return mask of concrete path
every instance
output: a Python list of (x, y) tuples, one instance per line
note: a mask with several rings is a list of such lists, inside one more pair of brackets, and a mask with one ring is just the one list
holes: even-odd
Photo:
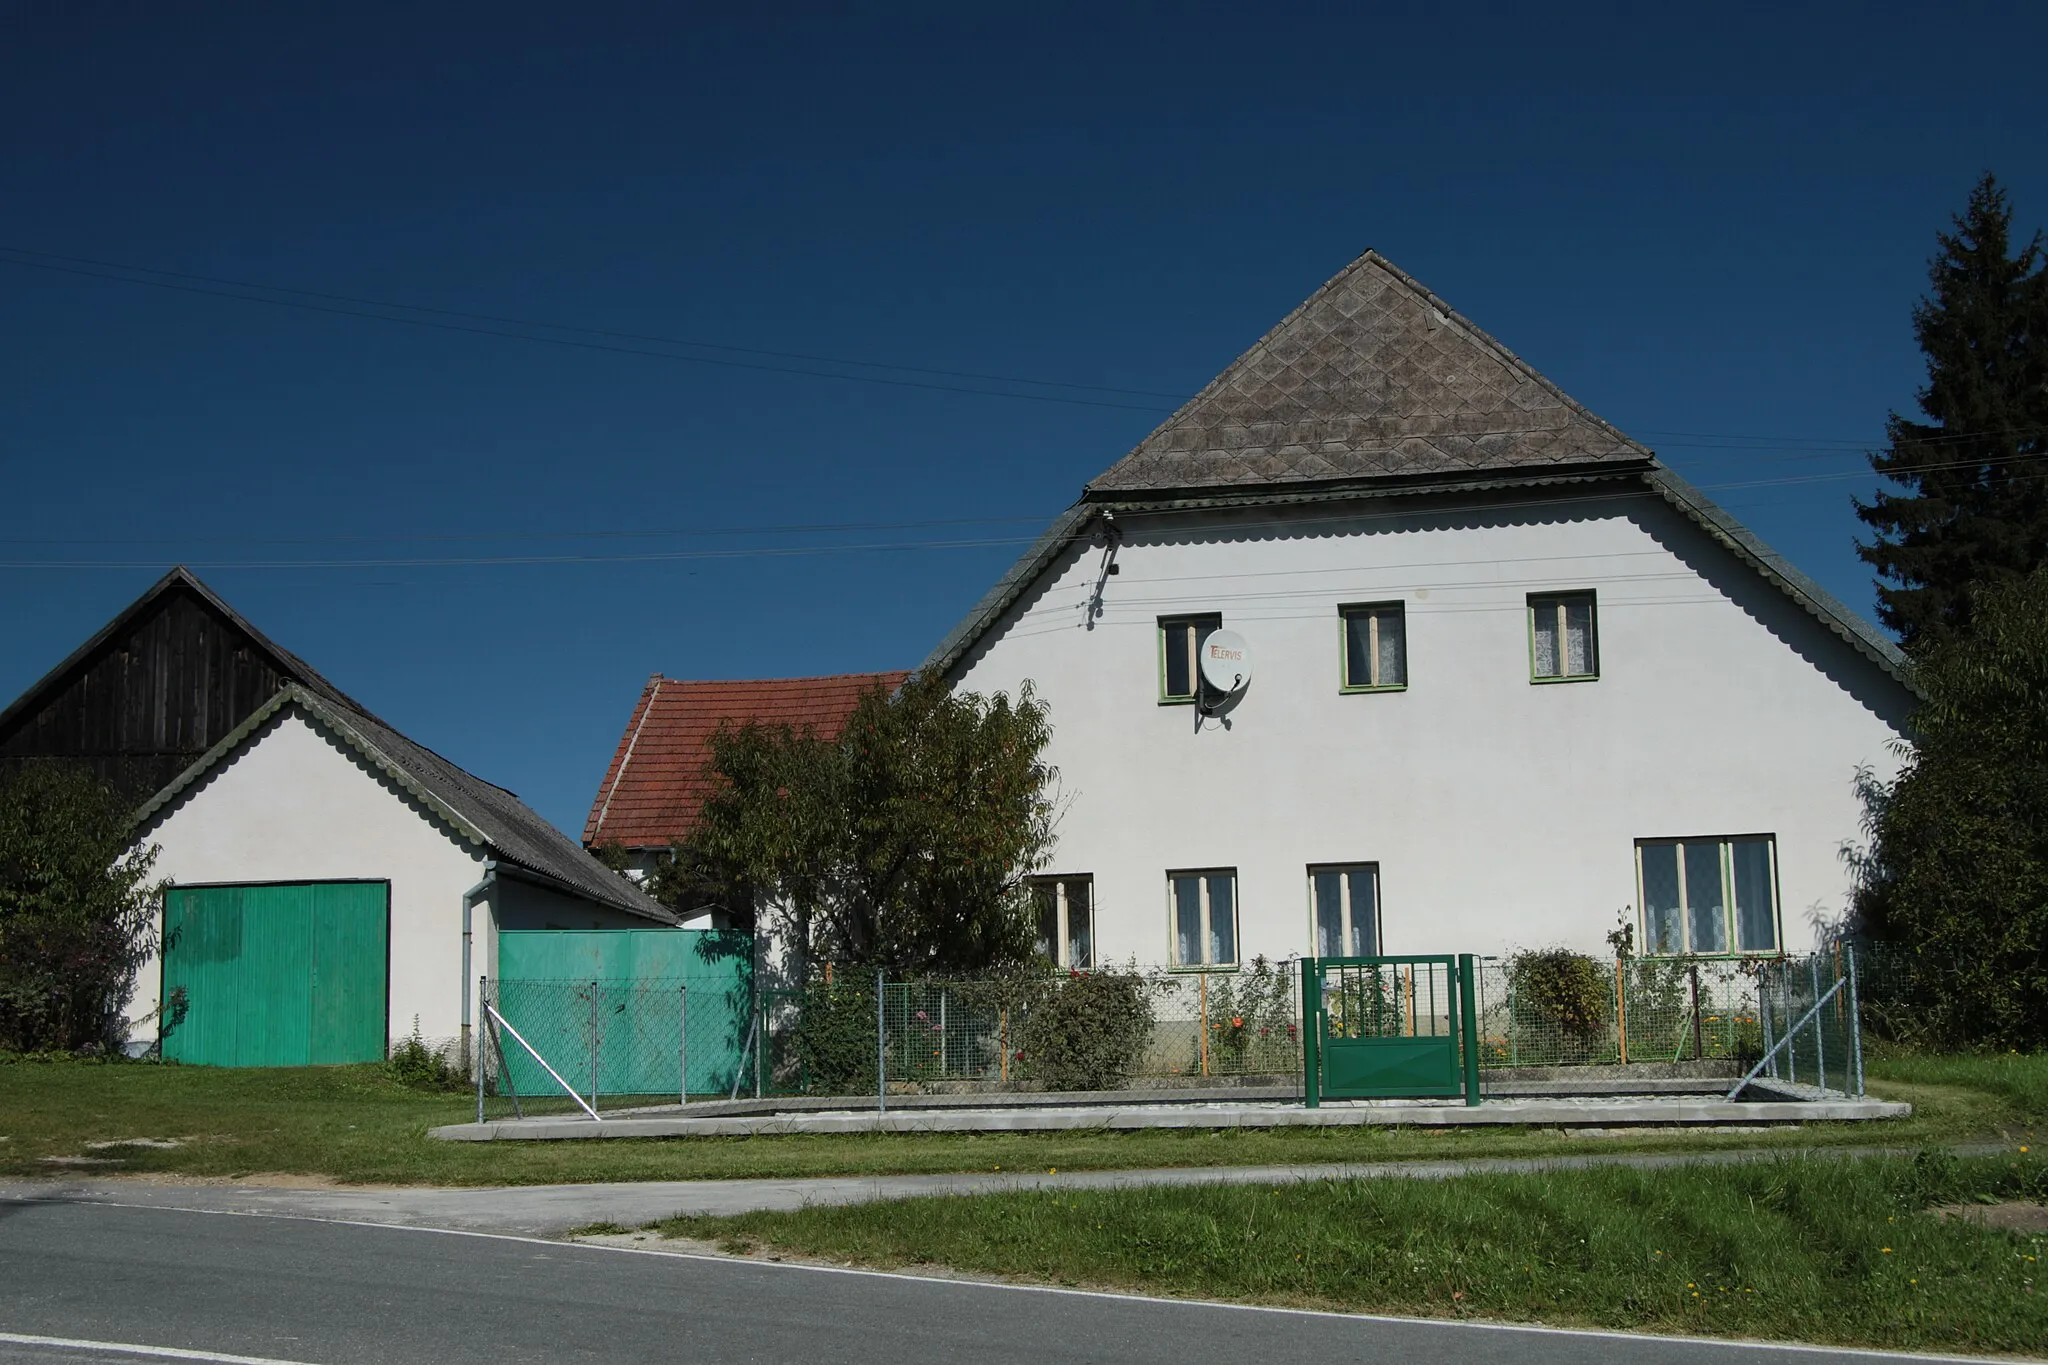
[[(43, 1202), (298, 1217), (410, 1227), (552, 1236), (604, 1221), (631, 1228), (676, 1215), (718, 1215), (940, 1195), (967, 1195), (1037, 1189), (1093, 1189), (1220, 1184), (1270, 1184), (1329, 1179), (1441, 1179), (1476, 1173), (1517, 1173), (1613, 1166), (1647, 1169), (1766, 1161), (1803, 1153), (1779, 1149), (1667, 1154), (1592, 1154), (1396, 1163), (1174, 1168), (1110, 1171), (1045, 1171), (460, 1188), (351, 1186), (318, 1188), (281, 1188), (162, 1182), (141, 1178), (0, 1181), (0, 1207)], [(1802, 1154), (1811, 1157), (1910, 1155), (1913, 1148), (1816, 1148)], [(1997, 1143), (1955, 1148), (1958, 1154), (1991, 1154), (2007, 1150)]]

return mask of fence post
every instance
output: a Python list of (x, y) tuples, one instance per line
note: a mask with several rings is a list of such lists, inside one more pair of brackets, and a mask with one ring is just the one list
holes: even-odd
[(679, 1104), (686, 1105), (688, 1101), (687, 1074), (687, 984), (680, 984), (679, 989)]
[(886, 1027), (885, 1004), (885, 975), (882, 969), (876, 969), (877, 1016), (877, 1063), (878, 1113), (886, 1115)]
[[(479, 1047), (472, 1059), (476, 1072), (477, 1123), (481, 1126), (485, 1121), (485, 1076), (486, 1064), (483, 1051)], [(487, 974), (479, 977), (478, 996), (480, 1011), (489, 1004)], [(479, 1023), (484, 1023), (480, 1017)]]
[(1477, 1003), (1476, 960), (1474, 954), (1460, 954), (1458, 961), (1458, 993), (1461, 1009), (1465, 1102), (1467, 1106), (1476, 1106), (1481, 1102)]
[(1777, 1066), (1773, 1054), (1773, 1027), (1769, 999), (1771, 972), (1771, 964), (1767, 962), (1760, 965), (1757, 978), (1758, 1020), (1762, 1036), (1762, 1044), (1767, 1057), (1772, 1057), (1768, 1074), (1775, 1080), (1777, 1075)]
[[(1814, 1038), (1816, 1049), (1816, 1065), (1819, 1075), (1819, 1088), (1826, 1089), (1826, 1076), (1823, 1020), (1817, 1016), (1814, 1025)], [(1814, 995), (1817, 1003), (1820, 997), (1818, 978), (1819, 953), (1815, 953), (1809, 962)]]
[(1696, 1061), (1703, 1059), (1702, 1013), (1700, 1005), (1698, 964), (1694, 963), (1689, 966), (1690, 989), (1692, 1010), (1692, 1027)]
[(1200, 1031), (1199, 1042), (1200, 1074), (1206, 1078), (1209, 1074), (1209, 1031), (1207, 1001), (1207, 973), (1203, 972), (1198, 978), (1199, 1024)]
[(1624, 958), (1617, 956), (1615, 967), (1615, 989), (1618, 1049), (1619, 1062), (1625, 1066), (1628, 1061), (1627, 1028), (1624, 975)]
[(1319, 1024), (1321, 1013), (1321, 977), (1316, 957), (1302, 958), (1302, 1040), (1304, 1071), (1304, 1106), (1311, 1109), (1320, 1107), (1320, 1065)]
[(599, 983), (593, 979), (591, 988), (590, 1030), (591, 1106), (594, 1113), (598, 1108), (600, 1047), (599, 1042)]
[(1860, 1035), (1860, 1007), (1856, 964), (1853, 946), (1844, 944), (1843, 949), (1848, 981), (1850, 1042), (1852, 1051), (1854, 1094), (1860, 1098), (1864, 1093), (1864, 1082)]

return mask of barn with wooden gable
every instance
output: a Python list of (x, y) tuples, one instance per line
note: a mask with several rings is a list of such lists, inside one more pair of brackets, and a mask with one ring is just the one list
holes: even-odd
[(675, 923), (667, 910), (602, 865), (517, 798), (398, 732), (263, 634), (183, 568), (174, 569), (0, 714), (0, 763), (52, 758), (85, 761), (137, 801), (139, 841), (161, 847), (157, 871), (168, 879), (159, 958), (143, 968), (131, 1007), (131, 1046), (159, 1040), (167, 1058), (230, 1065), (279, 1065), (376, 1060), (417, 1025), (428, 1040), (453, 1042), (470, 1031), (476, 976), (494, 972), (498, 930), (642, 928)]

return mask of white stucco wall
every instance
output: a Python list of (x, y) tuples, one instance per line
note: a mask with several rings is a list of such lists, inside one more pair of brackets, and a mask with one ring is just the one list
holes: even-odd
[[(480, 880), (485, 851), (458, 838), (443, 823), (294, 707), (286, 707), (236, 753), (154, 818), (140, 838), (161, 848), (156, 872), (181, 884), (373, 879), (390, 883), (390, 961), (388, 1034), (395, 1039), (410, 1034), (415, 1014), (426, 1038), (445, 1041), (458, 1035), (461, 998), (461, 901), (464, 892)], [(486, 900), (474, 911), (473, 975), (487, 972), (495, 952), (491, 908)], [(158, 1006), (162, 964), (154, 959), (141, 969), (129, 1016), (143, 1021)], [(155, 1024), (137, 1023), (132, 1040), (154, 1039)]]
[[(1378, 862), (1385, 952), (1489, 952), (1554, 943), (1599, 952), (1620, 911), (1636, 906), (1636, 839), (1766, 833), (1776, 836), (1783, 939), (1793, 950), (1812, 943), (1811, 913), (1839, 914), (1848, 882), (1837, 851), (1859, 828), (1851, 782), (1858, 763), (1888, 774), (1910, 698), (1904, 688), (1654, 495), (1572, 499), (1555, 492), (1533, 501), (1372, 514), (1329, 504), (1124, 518), (1126, 534), (1092, 629), (1086, 617), (1103, 550), (1071, 546), (953, 672), (962, 688), (1012, 691), (1029, 678), (1049, 705), (1065, 810), (1051, 871), (1095, 876), (1097, 961), (1165, 962), (1169, 954), (1168, 869), (1237, 868), (1242, 959), (1310, 951), (1309, 864)], [(1255, 678), (1233, 709), (1199, 724), (1193, 707), (1158, 705), (1157, 618), (1214, 611), (1254, 649)], [(1526, 594), (1586, 588), (1597, 592), (1600, 678), (1586, 683), (1531, 684)], [(1339, 604), (1399, 599), (1406, 609), (1409, 687), (1401, 693), (1341, 694)]]

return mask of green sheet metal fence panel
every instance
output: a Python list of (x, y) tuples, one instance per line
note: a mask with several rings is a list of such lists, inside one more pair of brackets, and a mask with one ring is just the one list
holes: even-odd
[(1470, 959), (1447, 956), (1311, 958), (1303, 962), (1303, 1027), (1311, 1045), (1309, 1100), (1431, 1097), (1477, 1099), (1476, 1056), (1465, 1045), (1473, 1033), (1471, 1017), (1472, 968)]
[(202, 1065), (257, 1067), (378, 1061), (386, 1054), (389, 896), (386, 882), (336, 882), (173, 887), (166, 892), (164, 915), (162, 1052), (167, 1059)]
[[(728, 1092), (741, 1062), (752, 1017), (752, 938), (739, 932), (671, 929), (503, 931), (498, 936), (498, 976), (490, 993), (507, 1022), (580, 1092), (616, 1095), (676, 1095), (683, 1084), (680, 1069), (687, 1055), (687, 1088), (692, 1095)], [(546, 1094), (560, 1090), (525, 1050), (507, 1039), (506, 1056), (514, 1086), (523, 1094)]]

